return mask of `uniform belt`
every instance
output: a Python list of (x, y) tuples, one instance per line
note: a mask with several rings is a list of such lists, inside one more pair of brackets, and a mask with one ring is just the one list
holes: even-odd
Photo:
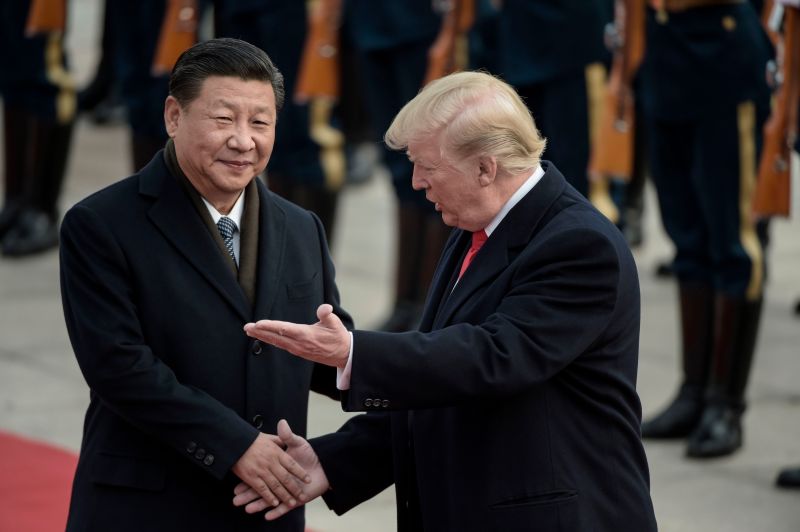
[(744, 3), (746, 0), (648, 0), (649, 5), (654, 9), (660, 11), (675, 12), (679, 12), (701, 7), (738, 4)]

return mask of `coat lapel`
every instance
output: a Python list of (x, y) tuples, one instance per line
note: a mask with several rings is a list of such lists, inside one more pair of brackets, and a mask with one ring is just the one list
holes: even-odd
[[(435, 301), (440, 302), (433, 325), (434, 329), (442, 328), (450, 322), (457, 310), (483, 286), (493, 279), (512, 262), (538, 231), (540, 222), (557, 198), (564, 192), (566, 181), (560, 172), (550, 163), (543, 161), (544, 175), (537, 185), (512, 209), (488, 239), (458, 283), (448, 296), (443, 291)], [(436, 274), (437, 278), (451, 279), (456, 268), (460, 268), (460, 254), (456, 254), (456, 260), (442, 263)], [(457, 249), (464, 250), (469, 233), (463, 232), (464, 243)]]
[(269, 316), (276, 300), (277, 293), (280, 288), (279, 281), (282, 277), (286, 239), (286, 214), (280, 206), (274, 201), (270, 193), (261, 181), (257, 180), (260, 201), (258, 257), (256, 269), (256, 280), (255, 319), (259, 319)]
[(161, 157), (157, 156), (142, 170), (140, 180), (140, 193), (156, 198), (148, 213), (148, 217), (164, 236), (186, 259), (220, 294), (225, 301), (245, 320), (250, 320), (247, 300), (237, 280), (232, 274), (217, 246), (191, 201), (178, 182), (169, 172)]
[(431, 287), (428, 294), (420, 323), (419, 330), (426, 332), (432, 330), (436, 316), (445, 303), (452, 278), (452, 273), (460, 264), (462, 256), (470, 237), (469, 233), (458, 229), (452, 232), (442, 251), (442, 255), (431, 282)]

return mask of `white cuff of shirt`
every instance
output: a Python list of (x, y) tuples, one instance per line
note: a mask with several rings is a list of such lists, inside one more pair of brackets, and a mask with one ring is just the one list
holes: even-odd
[(352, 367), (353, 345), (353, 336), (352, 332), (349, 332), (351, 341), (348, 359), (345, 368), (337, 368), (337, 374), (336, 385), (338, 390), (349, 390), (350, 386), (351, 371)]

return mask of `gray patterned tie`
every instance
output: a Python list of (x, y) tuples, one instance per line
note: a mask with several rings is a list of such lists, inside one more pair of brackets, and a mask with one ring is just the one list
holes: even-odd
[(233, 236), (238, 229), (236, 223), (227, 217), (222, 216), (217, 223), (217, 226), (227, 250), (234, 262), (238, 266), (234, 252), (233, 241)]

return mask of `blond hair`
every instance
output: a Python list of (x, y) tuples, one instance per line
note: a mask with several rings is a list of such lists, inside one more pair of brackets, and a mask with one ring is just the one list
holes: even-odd
[(386, 144), (394, 150), (406, 149), (410, 141), (422, 141), (442, 131), (442, 156), (451, 155), (458, 159), (479, 155), (495, 155), (499, 169), (513, 175), (534, 169), (538, 164), (546, 143), (536, 127), (532, 115), (514, 89), (502, 80), (484, 72), (459, 72), (436, 80), (425, 86), (416, 97), (406, 104), (396, 116), (384, 137)]

